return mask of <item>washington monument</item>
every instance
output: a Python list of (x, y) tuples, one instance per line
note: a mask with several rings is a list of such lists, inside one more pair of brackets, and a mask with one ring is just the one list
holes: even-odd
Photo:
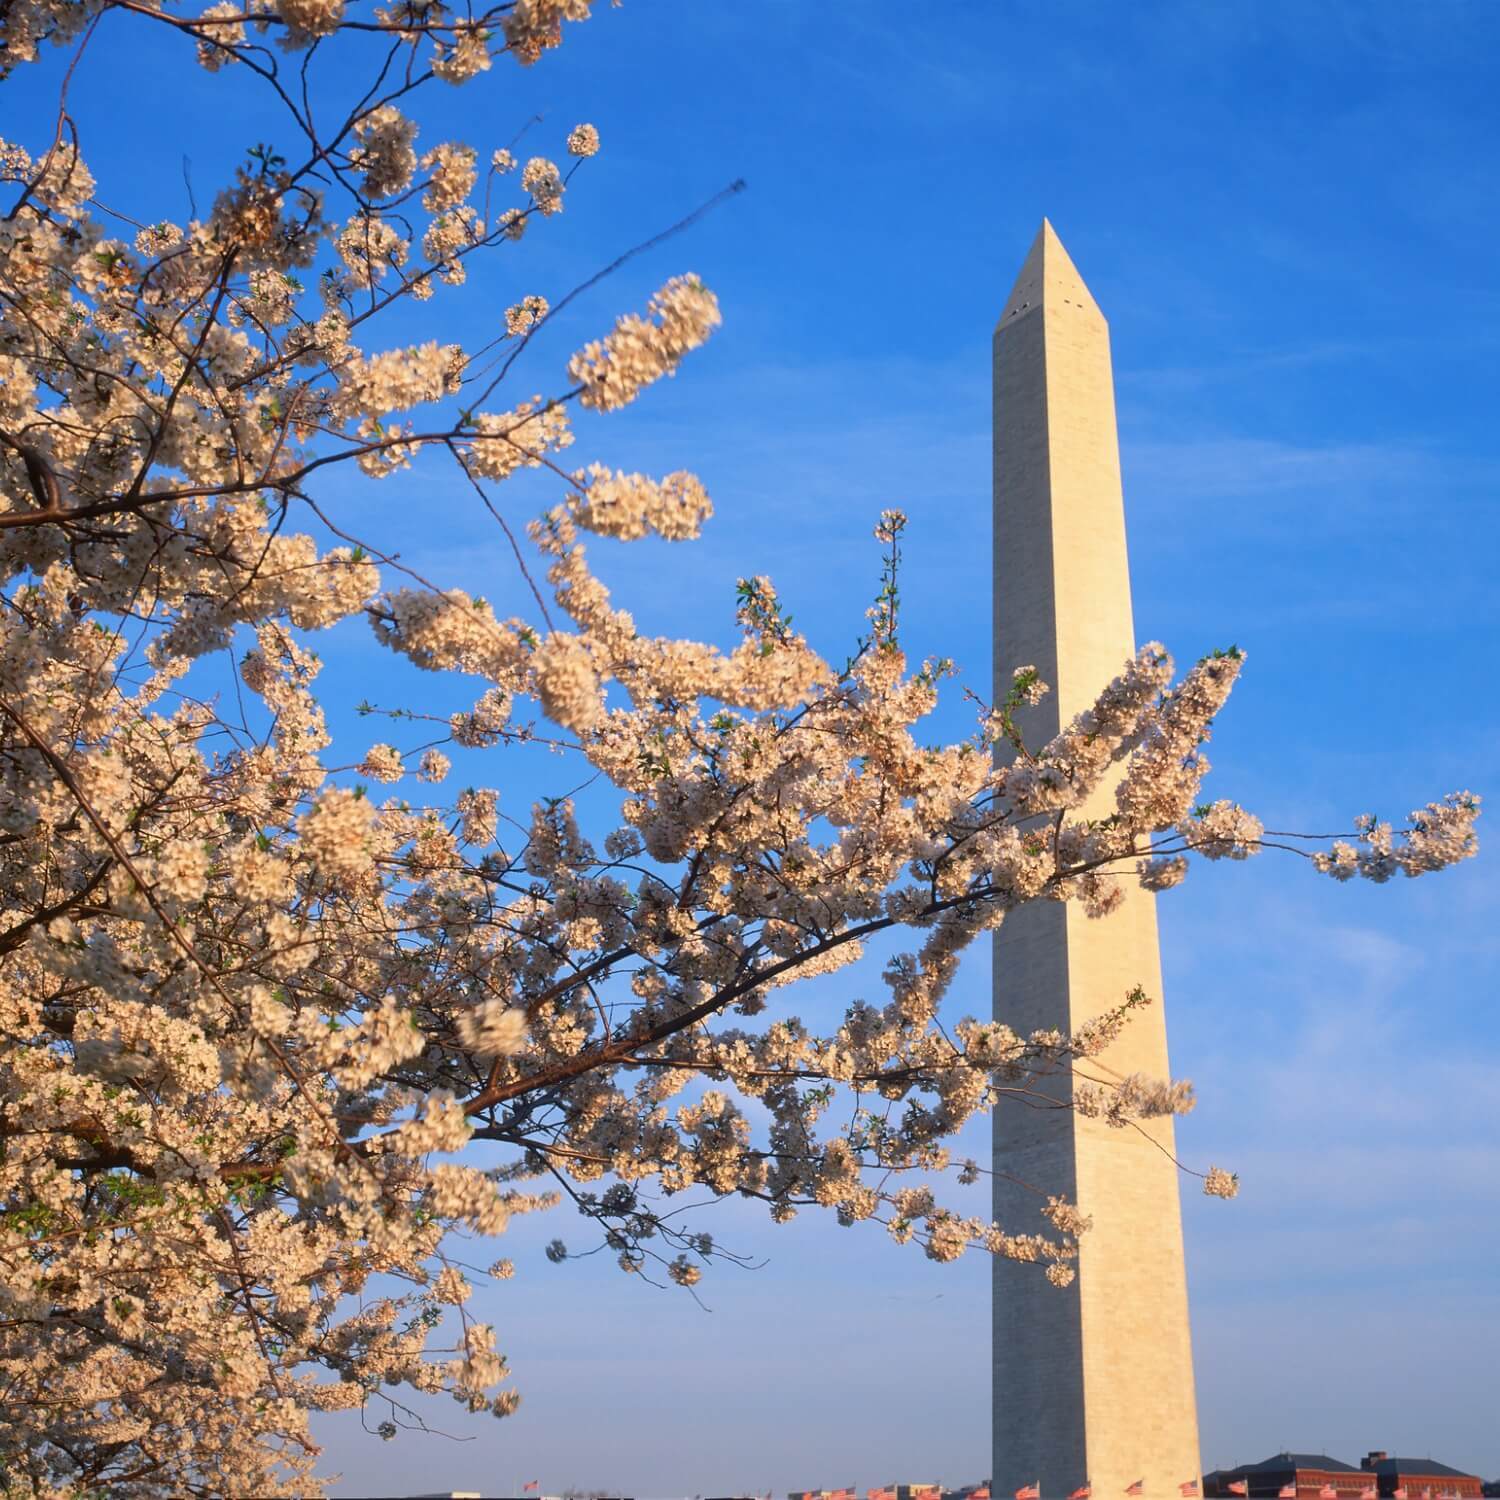
[[(1177, 1179), (1171, 1118), (1118, 1130), (1063, 1109), (1015, 1107), (995, 1112), (995, 1217), (1008, 1232), (1036, 1232), (1040, 1199), (1024, 1183), (1076, 1200), (1094, 1223), (1081, 1240), (1077, 1282), (1062, 1291), (997, 1259), (993, 1303), (993, 1486), (997, 1500), (1039, 1480), (1043, 1500), (1059, 1500), (1089, 1482), (1095, 1500), (1118, 1500), (1139, 1480), (1148, 1499), (1177, 1500), (1182, 1483), (1201, 1477)], [(1135, 649), (1107, 323), (1049, 223), (1044, 221), (1000, 316), (994, 339), (994, 655), (997, 703), (1018, 667), (1034, 665), (1053, 692), (1018, 718), (1029, 744), (1041, 745), (1092, 701)], [(1123, 906), (1105, 919), (1088, 919), (1075, 903), (1036, 903), (1009, 914), (995, 941), (995, 1016), (1024, 1034), (1042, 1027), (1069, 1030), (1119, 1003), (1138, 984), (1153, 998), (1090, 1070), (1167, 1076), (1168, 1066), (1154, 897), (1131, 883)], [(1073, 1081), (1065, 1070), (1049, 1078), (1054, 1098), (1068, 1100)], [(1111, 789), (1085, 811), (1099, 817), (1112, 810)]]

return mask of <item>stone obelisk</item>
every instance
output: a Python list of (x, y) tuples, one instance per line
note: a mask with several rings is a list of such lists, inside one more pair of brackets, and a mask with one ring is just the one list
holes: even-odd
[[(1045, 1232), (1036, 1188), (1076, 1200), (1093, 1223), (1082, 1239), (1075, 1284), (1055, 1289), (1030, 1268), (996, 1260), (993, 1305), (993, 1483), (996, 1500), (1039, 1480), (1043, 1500), (1059, 1500), (1089, 1482), (1095, 1500), (1119, 1500), (1138, 1479), (1148, 1500), (1177, 1500), (1180, 1485), (1201, 1476), (1177, 1176), (1171, 1120), (1122, 1131), (1062, 1109), (1038, 1109), (1010, 1100), (994, 1112), (995, 1216), (1008, 1232)], [(1001, 315), (994, 337), (994, 656), (997, 700), (1017, 667), (1034, 665), (1053, 691), (1019, 718), (1029, 744), (1043, 743), (1095, 697), (1135, 649), (1107, 323), (1052, 228), (1044, 221)], [(1154, 1001), (1087, 1070), (1097, 1075), (1168, 1074), (1154, 897), (1129, 882), (1124, 905), (1103, 919), (1089, 919), (1076, 904), (1040, 903), (1012, 913), (995, 937), (995, 1016), (1024, 1034), (1038, 1028), (1070, 1029), (1118, 1004), (1138, 984)], [(1066, 1071), (1045, 1079), (1045, 1092), (1066, 1101), (1074, 1083)], [(1112, 810), (1105, 795), (1094, 815)]]

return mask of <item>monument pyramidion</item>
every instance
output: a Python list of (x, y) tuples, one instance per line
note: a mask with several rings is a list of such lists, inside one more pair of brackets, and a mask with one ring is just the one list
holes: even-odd
[[(1002, 1498), (1035, 1486), (1043, 1500), (1060, 1500), (1084, 1488), (1097, 1500), (1134, 1495), (1172, 1500), (1199, 1492), (1199, 1452), (1173, 1124), (1169, 1117), (1122, 1130), (1040, 1101), (1017, 1101), (994, 1112), (995, 1217), (1007, 1232), (1038, 1232), (1039, 1189), (1077, 1201), (1093, 1225), (1081, 1238), (1077, 1280), (1061, 1290), (1003, 1258), (995, 1261), (993, 1308), (993, 1493)], [(1034, 666), (1053, 691), (1016, 717), (1028, 745), (1043, 744), (1093, 701), (1135, 650), (1108, 324), (1049, 222), (1043, 222), (999, 319), (993, 345), (995, 696), (1002, 700), (1018, 667)], [(1154, 897), (1124, 875), (1125, 903), (1108, 917), (1090, 920), (1076, 903), (1037, 902), (1011, 913), (995, 936), (994, 1016), (1024, 1035), (1040, 1027), (1071, 1030), (1143, 987), (1154, 1003), (1132, 1015), (1118, 1040), (1086, 1066), (1094, 1075), (1169, 1074)], [(1046, 1093), (1066, 1105), (1074, 1084), (1065, 1066), (1043, 1080)], [(1114, 810), (1109, 786), (1086, 816)]]

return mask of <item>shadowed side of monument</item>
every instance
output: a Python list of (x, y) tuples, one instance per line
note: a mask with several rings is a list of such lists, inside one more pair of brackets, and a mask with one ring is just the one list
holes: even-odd
[[(1094, 1224), (1081, 1241), (1077, 1282), (1064, 1290), (997, 1259), (994, 1284), (994, 1491), (998, 1497), (1038, 1480), (1048, 1500), (1091, 1482), (1097, 1499), (1114, 1498), (1139, 1479), (1147, 1496), (1176, 1497), (1182, 1482), (1199, 1477), (1196, 1414), (1172, 1121), (1116, 1130), (1064, 1108), (1030, 1107), (1016, 1100), (994, 1114), (995, 1217), (1009, 1233), (1042, 1230), (1037, 1189), (1075, 1199)], [(1053, 692), (1017, 717), (1029, 745), (1041, 745), (1090, 703), (1135, 650), (1107, 323), (1049, 223), (1044, 221), (1001, 315), (994, 338), (994, 660), (996, 701), (1004, 696), (1016, 668), (1034, 665)], [(995, 937), (995, 1016), (1024, 1034), (1038, 1028), (1074, 1029), (1142, 986), (1156, 1003), (1133, 1017), (1120, 1038), (1087, 1066), (1095, 1073), (1168, 1073), (1154, 897), (1129, 883), (1123, 906), (1105, 919), (1089, 919), (1077, 904), (1039, 903), (1011, 914)], [(1053, 1074), (1049, 1092), (1060, 1105), (1071, 1099), (1071, 1074)], [(1085, 814), (1113, 811), (1111, 788)]]

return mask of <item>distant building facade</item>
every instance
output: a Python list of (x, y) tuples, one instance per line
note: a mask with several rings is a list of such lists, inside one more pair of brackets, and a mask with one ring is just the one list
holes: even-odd
[(1482, 1479), (1430, 1459), (1392, 1457), (1383, 1451), (1370, 1451), (1362, 1461), (1361, 1467), (1376, 1477), (1378, 1495), (1386, 1500), (1402, 1488), (1407, 1492), (1407, 1500), (1436, 1500), (1439, 1495), (1457, 1495), (1463, 1500), (1477, 1500), (1483, 1493)]
[[(1254, 1500), (1277, 1500), (1284, 1490), (1290, 1489), (1298, 1500), (1316, 1500), (1325, 1489), (1332, 1489), (1339, 1500), (1357, 1500), (1370, 1485), (1370, 1477), (1359, 1468), (1326, 1455), (1282, 1452), (1258, 1462), (1210, 1472), (1203, 1476), (1203, 1492), (1205, 1496), (1237, 1497), (1243, 1495)], [(1230, 1485), (1244, 1485), (1243, 1491)]]
[(1431, 1459), (1392, 1458), (1382, 1450), (1368, 1453), (1357, 1467), (1323, 1454), (1280, 1453), (1255, 1463), (1211, 1471), (1203, 1476), (1203, 1496), (1234, 1500), (1481, 1500), (1482, 1479)]

